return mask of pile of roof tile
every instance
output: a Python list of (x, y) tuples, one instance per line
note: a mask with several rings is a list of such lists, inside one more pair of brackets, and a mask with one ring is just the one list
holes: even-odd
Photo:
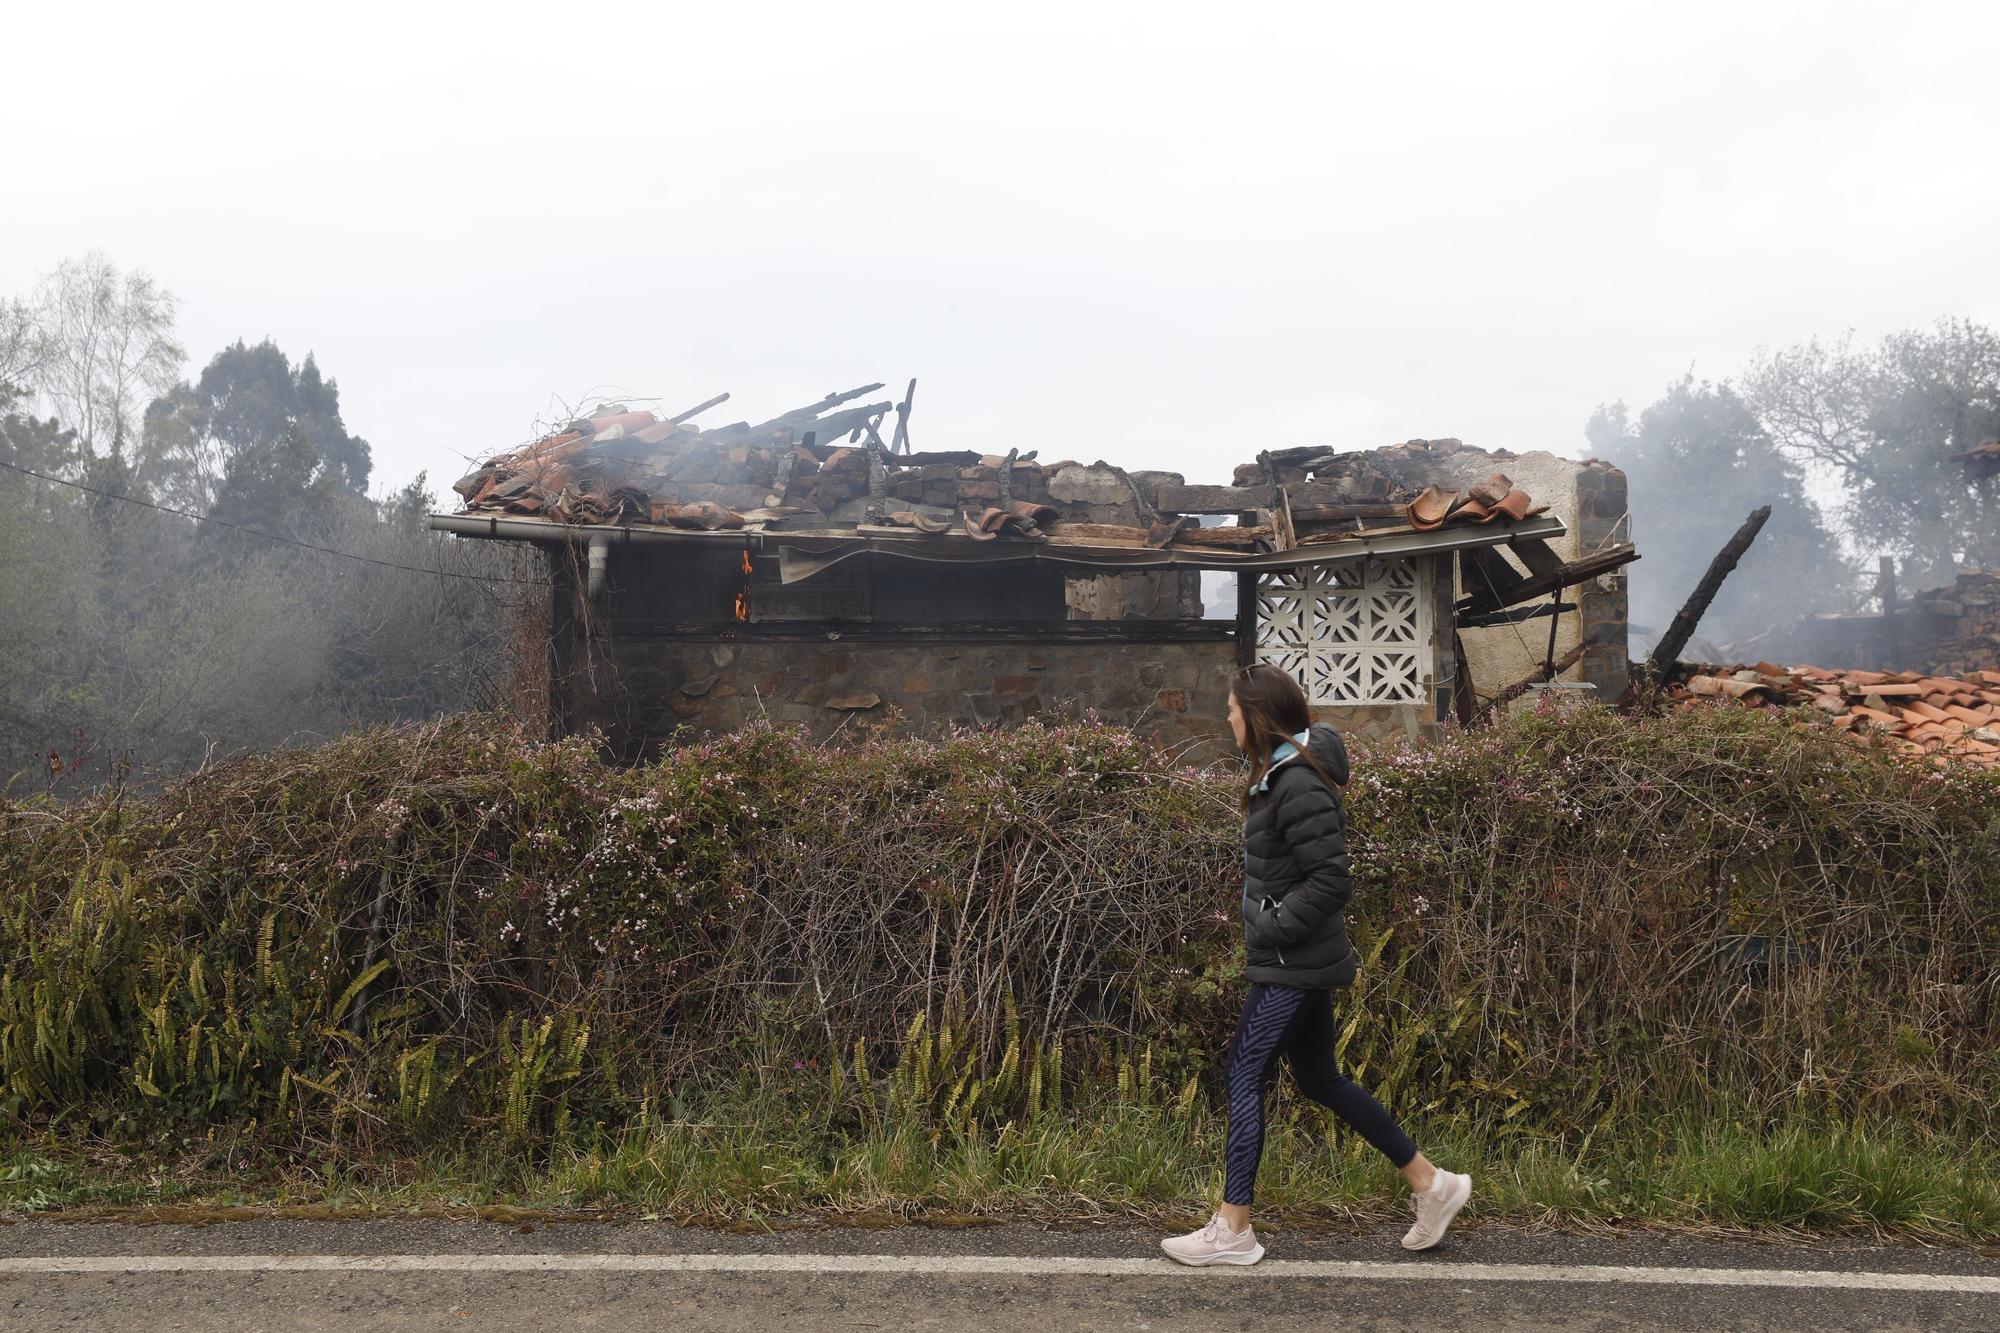
[(1988, 765), (2000, 764), (2000, 671), (1974, 669), (1959, 676), (1928, 676), (1917, 673), (1825, 669), (1809, 666), (1783, 667), (1761, 662), (1749, 667), (1698, 667), (1674, 689), (1674, 696), (1692, 704), (1732, 700), (1744, 706), (1799, 710), (1832, 729), (1862, 737), (1878, 738), (1899, 751), (1941, 762), (1956, 760)]
[(1409, 522), (1415, 529), (1426, 531), (1448, 525), (1487, 524), (1500, 520), (1518, 521), (1545, 511), (1546, 506), (1536, 510), (1529, 494), (1515, 486), (1505, 474), (1497, 471), (1464, 492), (1432, 485), (1425, 488), (1408, 506)]

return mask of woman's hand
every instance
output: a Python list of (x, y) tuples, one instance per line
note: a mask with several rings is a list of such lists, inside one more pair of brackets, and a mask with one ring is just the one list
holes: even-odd
[(1282, 927), (1281, 902), (1265, 895), (1257, 901), (1246, 920), (1246, 945), (1259, 948), (1275, 947), (1278, 942), (1276, 936)]

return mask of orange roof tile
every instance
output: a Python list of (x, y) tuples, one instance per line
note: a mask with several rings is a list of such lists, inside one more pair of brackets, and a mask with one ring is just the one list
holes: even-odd
[(1874, 739), (1897, 751), (1938, 764), (1969, 763), (2000, 767), (2000, 671), (1973, 671), (1960, 678), (1928, 676), (1912, 672), (1828, 671), (1808, 666), (1786, 668), (1766, 661), (1751, 667), (1703, 667), (1684, 681), (1677, 693), (1690, 703), (1731, 699), (1746, 707), (1795, 709), (1801, 728), (1823, 727), (1832, 732)]

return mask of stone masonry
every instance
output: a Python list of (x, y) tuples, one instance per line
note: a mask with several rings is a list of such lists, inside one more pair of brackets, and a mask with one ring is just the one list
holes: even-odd
[[(1582, 624), (1584, 654), (1580, 666), (1582, 679), (1595, 686), (1597, 699), (1610, 703), (1625, 695), (1630, 680), (1627, 641), (1628, 596), (1626, 571), (1621, 569), (1590, 579), (1573, 590)], [(1626, 473), (1612, 465), (1592, 459), (1576, 474), (1576, 513), (1572, 520), (1578, 552), (1588, 555), (1630, 540)]]
[(778, 638), (724, 633), (666, 638), (615, 637), (600, 645), (594, 672), (566, 671), (555, 701), (561, 731), (600, 726), (612, 751), (625, 761), (645, 760), (679, 736), (727, 731), (757, 719), (804, 727), (817, 739), (880, 726), (911, 734), (935, 734), (943, 729), (1017, 723), (1032, 717), (1097, 715), (1132, 727), (1201, 764), (1227, 755), (1226, 694), (1236, 658), (1234, 642), (1220, 634), (1182, 642), (1118, 642), (1089, 639), (1010, 643), (931, 641), (831, 641), (823, 634)]

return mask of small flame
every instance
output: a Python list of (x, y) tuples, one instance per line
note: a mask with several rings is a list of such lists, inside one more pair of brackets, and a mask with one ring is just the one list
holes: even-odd
[(734, 618), (740, 622), (747, 622), (750, 618), (750, 589), (749, 582), (753, 569), (750, 555), (746, 549), (742, 557), (742, 571), (744, 575), (744, 581), (736, 596), (734, 606)]

